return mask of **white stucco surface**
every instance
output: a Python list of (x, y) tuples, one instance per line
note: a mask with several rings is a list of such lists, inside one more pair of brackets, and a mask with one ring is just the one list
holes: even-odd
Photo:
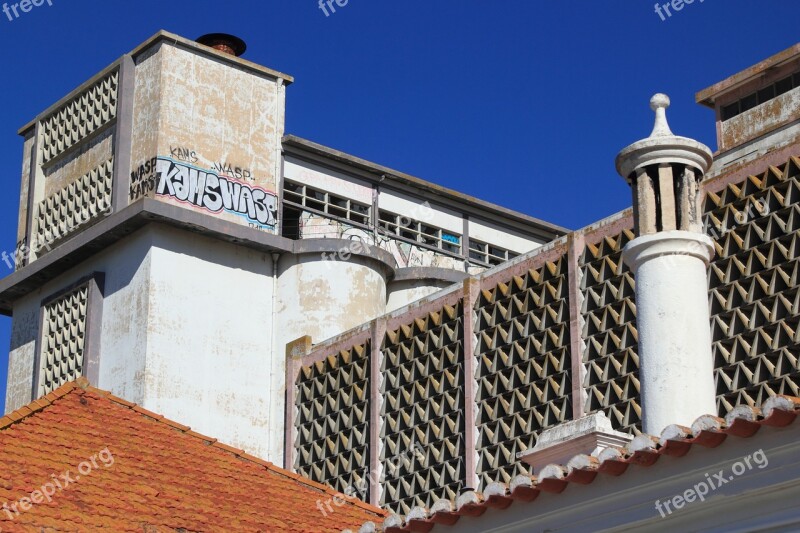
[(15, 304), (10, 355), (8, 390), (6, 396), (6, 412), (11, 411), (32, 401), (32, 381), (35, 363), (35, 345), (38, 334), (40, 307), (42, 300), (94, 272), (105, 273), (105, 294), (100, 335), (92, 340), (100, 343), (101, 360), (99, 382), (93, 384), (135, 403), (144, 402), (144, 370), (146, 358), (148, 311), (148, 290), (150, 271), (150, 248), (153, 237), (152, 230), (145, 228), (105, 250), (27, 295)]
[(273, 418), (272, 405), (283, 403), (283, 391), (280, 386), (283, 374), (283, 359), (272, 357), (271, 319), (273, 297), (272, 261), (270, 255), (173, 229), (159, 228), (154, 235), (149, 293), (147, 358), (144, 407), (255, 455), (277, 461), (276, 451), (283, 450), (283, 414), (278, 421)]
[(470, 218), (469, 223), (469, 228), (470, 238), (495, 245), (512, 251), (518, 253), (527, 253), (539, 247), (542, 243), (520, 233), (498, 225), (487, 220)]
[(710, 317), (708, 308), (706, 267), (713, 254), (713, 243), (707, 236), (684, 231), (665, 231), (652, 235), (640, 237), (628, 243), (623, 252), (624, 261), (634, 270), (636, 278), (636, 299), (640, 365), (640, 375), (644, 433), (657, 435), (669, 424), (688, 426), (697, 418), (703, 415), (716, 412), (713, 357), (711, 351)]
[(372, 206), (372, 186), (366, 181), (307, 162), (290, 157), (286, 157), (284, 163), (284, 177), (292, 181), (304, 184), (317, 189), (330, 192), (342, 197), (348, 198), (369, 206)]
[(320, 342), (376, 318), (385, 312), (387, 290), (385, 276), (374, 261), (366, 261), (354, 255), (347, 260), (327, 261), (315, 253), (299, 257), (286, 257), (281, 259), (276, 317), (278, 349), (285, 349), (285, 344), (305, 335), (311, 335), (313, 342)]
[(445, 281), (438, 282), (431, 280), (406, 280), (408, 281), (390, 282), (389, 289), (385, 313), (390, 313), (409, 304), (432, 294), (440, 290), (453, 284)]

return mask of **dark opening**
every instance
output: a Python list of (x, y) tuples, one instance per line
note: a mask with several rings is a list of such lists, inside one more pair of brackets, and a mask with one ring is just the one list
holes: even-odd
[(301, 236), (300, 233), (301, 210), (288, 206), (284, 205), (282, 223), (282, 235), (283, 237), (295, 240), (299, 240)]

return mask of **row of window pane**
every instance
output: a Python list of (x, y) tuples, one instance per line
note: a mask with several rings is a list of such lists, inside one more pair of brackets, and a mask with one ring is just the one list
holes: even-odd
[(800, 72), (791, 76), (789, 76), (771, 85), (749, 95), (729, 105), (723, 107), (721, 111), (721, 117), (722, 121), (726, 121), (755, 107), (790, 91), (794, 88), (800, 87)]
[(456, 254), (461, 254), (461, 236), (440, 228), (400, 215), (381, 210), (379, 210), (379, 226), (384, 232), (440, 249)]
[[(369, 224), (371, 208), (367, 205), (301, 184), (285, 180), (284, 193), (284, 200), (317, 211), (365, 225)], [(456, 254), (461, 254), (461, 236), (438, 227), (397, 214), (379, 209), (379, 227), (386, 233)], [(469, 258), (487, 264), (496, 265), (517, 257), (518, 254), (503, 248), (476, 240), (470, 239)]]
[(493, 265), (497, 265), (517, 257), (519, 254), (503, 248), (469, 238), (469, 257), (474, 260)]
[(370, 223), (370, 206), (342, 197), (304, 185), (285, 180), (284, 191), (284, 200), (299, 205), (333, 216), (349, 220), (366, 225)]

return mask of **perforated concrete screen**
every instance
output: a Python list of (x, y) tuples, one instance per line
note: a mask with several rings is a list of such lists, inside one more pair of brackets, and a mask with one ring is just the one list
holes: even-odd
[(638, 434), (641, 430), (641, 407), (639, 401), (639, 391), (635, 291), (634, 277), (622, 260), (622, 249), (634, 236), (632, 230), (624, 230), (619, 234), (603, 237), (599, 242), (586, 245), (580, 260), (583, 326), (582, 330), (583, 348), (582, 360), (587, 370), (583, 384), (587, 394), (587, 403), (584, 410), (588, 413), (603, 411), (616, 429)]
[[(411, 305), (404, 320), (394, 314), (389, 319), (403, 324), (372, 340), (381, 343), (379, 372), (380, 433), (375, 435), (379, 459), (383, 474), (373, 501), (404, 515), (416, 505), (429, 506), (440, 498), (451, 499), (466, 487), (483, 489), (492, 481), (509, 482), (516, 474), (530, 473), (528, 465), (517, 462), (517, 453), (533, 448), (542, 431), (591, 412), (604, 412), (617, 430), (639, 435), (641, 420), (635, 279), (620, 257), (623, 248), (634, 236), (629, 215), (600, 223), (561, 242), (474, 279), (442, 299), (460, 300), (450, 307), (434, 299), (425, 304), (428, 315)], [(759, 406), (771, 395), (800, 393), (800, 161), (796, 157), (778, 167), (769, 167), (761, 174), (711, 189), (706, 198), (704, 221), (716, 245), (716, 255), (709, 269), (709, 300), (719, 415), (723, 416), (737, 405)], [(314, 462), (337, 455), (324, 449)], [(305, 384), (296, 393), (308, 396)]]
[(75, 231), (88, 222), (111, 208), (113, 165), (113, 158), (67, 185), (39, 203), (36, 208), (35, 241), (41, 245), (49, 245)]
[(369, 431), (368, 426), (370, 410), (369, 399), (369, 342), (330, 355), (313, 365), (302, 368), (297, 383), (299, 391), (296, 402), (298, 408), (297, 429), (297, 454), (294, 468), (304, 476), (330, 486), (343, 493), (365, 499), (369, 498), (367, 478), (369, 463)]
[(117, 103), (118, 69), (109, 74), (68, 102), (40, 121), (40, 135), (42, 162), (46, 163), (75, 145), (98, 130), (116, 117)]
[(384, 445), (381, 456), (384, 478), (381, 504), (404, 514), (414, 507), (421, 505), (430, 506), (440, 498), (451, 499), (456, 497), (464, 486), (465, 475), (464, 464), (464, 400), (463, 303), (459, 303), (428, 314), (396, 329), (387, 331), (383, 347), (383, 402), (381, 437)]
[(84, 285), (46, 304), (43, 310), (38, 388), (37, 398), (45, 395), (67, 382), (75, 380), (82, 375), (84, 367), (86, 321), (89, 289), (88, 285)]
[(770, 167), (763, 173), (707, 195), (704, 221), (711, 236), (715, 238), (716, 256), (710, 268), (709, 279), (713, 350), (719, 415), (724, 415), (737, 405), (759, 406), (770, 396), (778, 394), (798, 395), (800, 343), (800, 233), (800, 159), (793, 158), (780, 167)]
[(569, 350), (569, 312), (567, 274), (567, 259), (565, 254), (559, 259), (497, 284), (494, 288), (482, 291), (475, 310), (478, 368), (478, 413), (476, 423), (479, 427), (478, 440), (478, 471), (483, 486), (493, 481), (509, 482), (516, 474), (530, 473), (528, 466), (515, 460), (517, 453), (531, 449), (542, 430), (572, 418), (571, 395), (571, 360)]

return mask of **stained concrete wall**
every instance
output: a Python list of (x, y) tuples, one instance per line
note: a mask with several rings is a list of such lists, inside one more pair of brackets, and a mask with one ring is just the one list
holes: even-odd
[(429, 280), (424, 279), (422, 280), (403, 280), (389, 283), (387, 302), (385, 312), (390, 313), (394, 311), (441, 290), (453, 284), (453, 282)]
[(150, 249), (152, 241), (152, 231), (144, 229), (44, 285), (38, 290), (27, 295), (15, 304), (9, 360), (9, 375), (6, 396), (6, 412), (12, 411), (32, 401), (36, 340), (38, 336), (40, 307), (42, 300), (96, 271), (105, 273), (102, 325), (99, 336), (91, 340), (100, 343), (101, 360), (99, 381), (95, 385), (105, 388), (130, 401), (140, 403), (144, 401), (144, 372), (146, 357), (148, 310), (148, 290), (150, 274)]
[(101, 327), (99, 378), (92, 384), (256, 455), (280, 462), (283, 450), (283, 355), (273, 358), (273, 286), (271, 255), (159, 225), (151, 225), (109, 248), (20, 300), (15, 306), (6, 401), (7, 412), (31, 402), (40, 305), (43, 299), (94, 272), (106, 273)]
[(284, 164), (284, 177), (289, 180), (301, 183), (320, 190), (331, 192), (337, 195), (351, 199), (367, 205), (372, 205), (373, 187), (367, 181), (356, 178), (334, 170), (325, 168), (290, 156), (286, 156)]
[[(21, 176), (20, 195), (17, 234), (17, 245), (26, 239), (28, 209), (28, 198), (30, 177), (31, 163), (30, 153), (32, 154), (35, 138), (34, 131), (30, 130), (26, 135), (23, 145), (23, 152)], [(20, 264), (15, 268), (21, 268)]]
[[(137, 63), (133, 114), (132, 167), (130, 201), (146, 196), (184, 207), (210, 213), (226, 220), (273, 232), (277, 219), (277, 190), (280, 167), (280, 141), (284, 131), (285, 87), (281, 79), (232, 66), (227, 60), (163, 41), (136, 57)], [(229, 190), (235, 202), (221, 201), (228, 191), (219, 178), (234, 187)], [(196, 198), (187, 197), (194, 188), (200, 191)], [(249, 205), (242, 208), (237, 200)], [(215, 177), (206, 179), (206, 174), (211, 174)]]
[(272, 356), (273, 277), (271, 255), (173, 229), (159, 227), (153, 238), (147, 331), (147, 356), (144, 407), (261, 457), (278, 460), (282, 454), (283, 430), (282, 398), (283, 358)]
[(543, 244), (526, 236), (521, 233), (484, 219), (470, 218), (468, 223), (470, 238), (501, 247), (519, 254), (529, 252), (539, 247)]
[(387, 299), (386, 277), (380, 264), (373, 260), (355, 256), (346, 261), (322, 260), (318, 253), (299, 256), (286, 256), (281, 258), (276, 312), (277, 344), (278, 349), (285, 349), (286, 344), (304, 335), (310, 335), (315, 339), (326, 339), (367, 322), (384, 313)]

